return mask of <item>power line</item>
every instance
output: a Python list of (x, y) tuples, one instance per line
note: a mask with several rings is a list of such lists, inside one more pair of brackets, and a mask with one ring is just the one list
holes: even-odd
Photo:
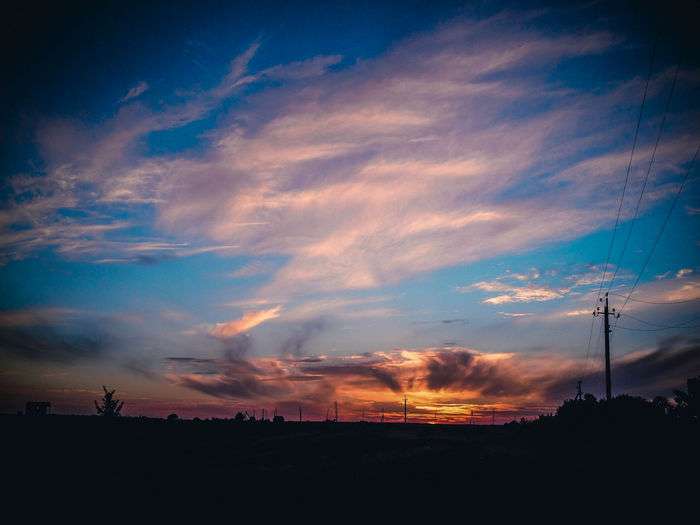
[[(652, 247), (647, 256), (641, 269), (622, 306), (619, 310), (620, 314), (629, 301), (631, 296), (638, 284), (647, 266), (650, 261), (661, 238), (669, 221), (673, 211), (693, 169), (699, 152), (700, 152), (700, 143), (695, 151), (694, 155), (681, 183), (678, 190), (674, 196), (674, 198), (654, 241)], [(617, 323), (615, 323), (614, 330)]]
[(690, 323), (700, 319), (700, 317), (695, 317), (688, 320), (677, 325), (664, 325), (651, 322), (635, 317), (629, 314), (625, 314), (625, 316), (647, 325), (652, 326), (666, 328), (682, 327)]
[[(633, 302), (656, 305), (667, 305), (684, 304), (699, 301), (700, 297), (692, 299), (675, 301), (668, 301), (664, 302), (658, 301), (648, 301), (630, 297), (629, 300)], [(621, 297), (627, 297), (623, 294), (619, 294), (614, 292), (610, 292), (610, 295), (613, 295)]]
[[(626, 191), (628, 184), (635, 151), (637, 146), (640, 127), (653, 69), (658, 39), (658, 33), (654, 39), (651, 52), (648, 72), (636, 124), (630, 156), (626, 171), (624, 183), (612, 235), (603, 269), (599, 286), (593, 307), (595, 308), (600, 298), (616, 236)], [(593, 331), (595, 323), (595, 318), (592, 318), (583, 370), (587, 371)]]
[(633, 231), (648, 181), (655, 159), (656, 154), (665, 125), (668, 112), (674, 93), (680, 66), (680, 61), (676, 67), (670, 91), (668, 96), (655, 142), (639, 196), (623, 247), (617, 264), (614, 271), (613, 275), (608, 284), (608, 292), (611, 288), (621, 265)]
[(587, 347), (586, 356), (584, 362), (584, 369), (583, 376), (587, 375), (589, 366), (589, 358), (590, 354), (592, 337), (594, 330), (595, 322), (598, 317), (594, 316), (592, 318)]
[(624, 326), (616, 326), (616, 328), (628, 331), (651, 332), (662, 331), (672, 329), (687, 329), (700, 328), (700, 325), (678, 325), (676, 326), (672, 326), (657, 328), (646, 329), (626, 327)]
[(625, 179), (611, 239), (608, 250), (599, 287), (595, 301), (596, 305), (601, 295), (602, 289), (615, 240), (625, 196), (626, 190), (629, 180), (634, 154), (636, 150), (638, 140), (638, 136), (651, 77), (652, 76), (653, 66), (658, 38), (658, 34), (654, 41), (651, 54), (650, 62), (641, 103), (634, 134), (633, 143), (626, 171)]

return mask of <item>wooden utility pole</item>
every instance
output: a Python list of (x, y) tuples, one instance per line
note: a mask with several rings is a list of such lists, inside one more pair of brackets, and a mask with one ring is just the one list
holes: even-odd
[(336, 400), (334, 404), (335, 413), (335, 417), (334, 421), (337, 422), (338, 422), (338, 404)]
[[(606, 399), (610, 400), (612, 396), (611, 381), (610, 345), (610, 327), (609, 318), (612, 314), (613, 317), (619, 317), (619, 314), (616, 315), (615, 308), (609, 309), (608, 297), (608, 293), (606, 292), (604, 300), (604, 306), (603, 311), (598, 307), (593, 313), (594, 316), (603, 315), (603, 319), (604, 323), (603, 327), (605, 347), (605, 373), (606, 395)], [(604, 298), (600, 298), (601, 303)]]
[(299, 415), (299, 421), (301, 424), (302, 420), (302, 410), (301, 406), (298, 407)]

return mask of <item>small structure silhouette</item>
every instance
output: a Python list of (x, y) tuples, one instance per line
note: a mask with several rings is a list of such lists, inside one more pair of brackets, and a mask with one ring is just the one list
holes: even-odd
[(106, 417), (116, 417), (120, 416), (120, 412), (124, 404), (124, 403), (114, 399), (115, 390), (109, 390), (103, 385), (103, 389), (105, 393), (102, 399), (102, 403), (100, 406), (96, 400), (95, 405), (98, 415)]
[(46, 416), (50, 414), (51, 407), (51, 403), (42, 401), (41, 402), (31, 401), (26, 403), (25, 408), (25, 415), (30, 416)]

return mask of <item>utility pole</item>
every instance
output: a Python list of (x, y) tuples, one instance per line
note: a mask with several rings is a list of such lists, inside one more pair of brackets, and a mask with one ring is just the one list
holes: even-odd
[[(606, 393), (606, 399), (610, 400), (612, 396), (611, 383), (610, 343), (609, 336), (611, 331), (610, 328), (609, 318), (611, 315), (616, 318), (620, 315), (615, 313), (615, 308), (609, 309), (608, 294), (606, 291), (603, 311), (598, 307), (593, 313), (594, 316), (603, 315), (604, 324), (603, 328), (605, 347), (605, 371)], [(602, 302), (603, 298), (598, 299)]]
[(492, 409), (492, 426), (496, 425), (495, 424), (495, 409)]
[(404, 395), (404, 423), (407, 423), (407, 397), (408, 396)]
[(299, 415), (299, 421), (301, 424), (302, 420), (302, 410), (301, 406), (298, 407)]
[(334, 421), (337, 422), (338, 422), (338, 404), (336, 400), (334, 404), (335, 412), (335, 417)]
[(379, 422), (384, 423), (384, 409), (382, 406), (381, 413), (381, 421)]
[(582, 388), (582, 381), (580, 380), (578, 381), (577, 382), (577, 392), (575, 397), (575, 401), (580, 401), (583, 399)]

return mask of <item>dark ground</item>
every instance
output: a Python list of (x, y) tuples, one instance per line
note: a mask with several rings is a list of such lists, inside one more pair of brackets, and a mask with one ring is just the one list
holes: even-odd
[(599, 505), (606, 490), (619, 505), (673, 502), (674, 507), (685, 501), (699, 504), (700, 428), (696, 425), (668, 422), (652, 427), (641, 425), (610, 425), (579, 429), (555, 425), (457, 426), (344, 423), (237, 423), (230, 421), (173, 421), (144, 419), (61, 416), (34, 417), (0, 416), (6, 481), (11, 480), (10, 496), (39, 495), (39, 499), (61, 505), (71, 501), (98, 501), (110, 498), (133, 505), (183, 505), (194, 503), (230, 506), (265, 501), (290, 508), (318, 509), (333, 504), (369, 505), (392, 502), (412, 506), (479, 504), (482, 500), (547, 504), (562, 499), (587, 505)]

